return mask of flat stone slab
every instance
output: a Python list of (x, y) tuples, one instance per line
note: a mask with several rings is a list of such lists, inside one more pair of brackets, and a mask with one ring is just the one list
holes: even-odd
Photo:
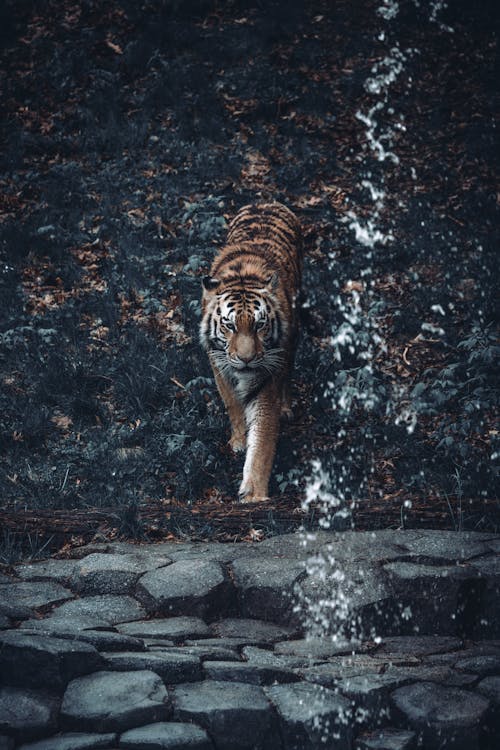
[(500, 708), (500, 675), (485, 677), (477, 686), (477, 691), (490, 700), (493, 706), (495, 706), (497, 710)]
[(270, 685), (274, 683), (286, 683), (294, 682), (300, 679), (293, 671), (285, 666), (279, 665), (267, 665), (245, 662), (207, 661), (204, 665), (204, 670), (206, 674), (210, 679), (218, 681), (240, 682), (257, 685)]
[(289, 669), (306, 668), (315, 662), (307, 658), (277, 654), (267, 649), (253, 646), (245, 646), (242, 650), (242, 655), (249, 663), (267, 666), (272, 666), (281, 667)]
[(500, 675), (500, 655), (477, 655), (459, 659), (455, 664), (455, 668), (461, 671), (477, 674), (481, 677), (485, 677), (491, 675)]
[(101, 671), (72, 681), (66, 689), (61, 708), (61, 723), (64, 728), (78, 730), (84, 729), (99, 732), (121, 732), (141, 724), (151, 723), (168, 719), (171, 714), (171, 706), (166, 689), (160, 677), (154, 672), (147, 670), (120, 672)]
[(384, 639), (374, 655), (387, 657), (387, 655), (398, 656), (412, 655), (417, 657), (436, 654), (441, 654), (454, 651), (460, 649), (463, 644), (462, 640), (458, 638), (446, 636), (396, 636)]
[(155, 650), (154, 652), (140, 653), (136, 652), (128, 653), (104, 653), (103, 656), (106, 662), (106, 668), (119, 671), (142, 670), (151, 670), (160, 676), (165, 683), (172, 684), (201, 680), (203, 676), (199, 658), (193, 655), (177, 653), (166, 651)]
[(0, 599), (0, 616), (7, 618), (9, 620), (15, 619), (16, 620), (24, 620), (32, 617), (36, 614), (31, 607), (14, 602), (16, 601), (5, 601), (3, 597), (3, 592), (7, 590), (7, 587), (2, 586), (1, 593), (2, 591), (2, 596)]
[(251, 638), (256, 642), (264, 644), (271, 644), (283, 640), (296, 634), (296, 629), (289, 627), (275, 625), (271, 623), (255, 619), (241, 618), (228, 618), (212, 624), (212, 630), (215, 635), (222, 637)]
[(381, 662), (376, 660), (369, 656), (359, 655), (355, 655), (350, 657), (335, 657), (326, 662), (319, 663), (314, 666), (307, 667), (300, 670), (300, 674), (308, 681), (317, 683), (330, 688), (336, 687), (341, 680), (351, 678), (367, 675), (372, 676), (384, 673), (386, 665)]
[(195, 560), (182, 560), (159, 570), (147, 573), (140, 578), (137, 585), (136, 594), (151, 612), (161, 612), (168, 615), (192, 615), (200, 617), (210, 616), (226, 612), (231, 601), (231, 586), (219, 563), (197, 559)]
[(396, 729), (394, 728), (388, 728), (366, 733), (356, 740), (356, 750), (416, 750), (416, 736), (415, 732)]
[(21, 629), (32, 634), (38, 634), (42, 633), (67, 640), (78, 641), (89, 644), (99, 651), (145, 651), (145, 646), (142, 640), (118, 633), (105, 631), (94, 631), (90, 630), (74, 632), (48, 628), (48, 630), (40, 628), (33, 630)]
[(23, 621), (20, 626), (23, 629), (43, 631), (56, 636), (67, 634), (68, 635), (75, 635), (88, 630), (111, 631), (116, 630), (110, 623), (99, 618), (95, 615), (72, 613), (65, 614), (64, 611), (60, 612), (58, 608), (41, 619), (33, 618)]
[(201, 683), (176, 686), (173, 691), (174, 713), (175, 718), (194, 722), (205, 728), (213, 739), (217, 750), (234, 750), (234, 748), (253, 748), (265, 750), (276, 750), (279, 746), (279, 740), (274, 723), (270, 705), (262, 689), (258, 686), (234, 682), (230, 683), (207, 680)]
[(180, 722), (160, 722), (124, 732), (120, 737), (119, 747), (128, 750), (213, 750), (213, 745), (206, 732), (201, 728), (193, 724)]
[(265, 688), (265, 692), (276, 708), (280, 721), (280, 731), (285, 747), (295, 750), (310, 750), (326, 746), (331, 750), (342, 750), (351, 747), (352, 731), (352, 720), (350, 702), (334, 692), (320, 686), (302, 683), (293, 683)]
[(123, 624), (118, 626), (118, 630), (122, 633), (142, 638), (165, 638), (176, 642), (183, 641), (190, 638), (197, 638), (211, 635), (211, 630), (202, 619), (195, 617), (181, 616), (179, 617), (173, 617), (159, 618), (143, 621), (139, 621)]
[[(309, 638), (292, 640), (276, 644), (275, 649), (275, 654), (299, 656), (309, 659), (325, 659), (339, 655), (347, 655), (368, 650), (368, 646), (363, 646), (361, 642), (356, 640), (348, 640), (340, 638), (333, 640), (326, 638)], [(375, 648), (372, 644), (371, 649)]]
[(490, 550), (488, 544), (481, 536), (472, 532), (460, 532), (441, 530), (423, 532), (416, 538), (407, 538), (404, 542), (404, 547), (415, 556), (417, 563), (420, 559), (435, 560), (441, 564), (445, 562), (453, 564), (465, 561), (486, 553)]
[(168, 650), (169, 652), (176, 653), (184, 653), (196, 656), (202, 661), (212, 661), (216, 660), (221, 661), (239, 661), (240, 657), (237, 651), (233, 649), (215, 646), (207, 647), (202, 645), (198, 646), (190, 646), (174, 647)]
[(82, 597), (63, 604), (53, 612), (56, 618), (87, 617), (90, 623), (94, 617), (96, 622), (104, 622), (112, 625), (124, 622), (143, 619), (147, 614), (142, 606), (133, 598), (129, 596), (105, 595)]
[(249, 637), (247, 638), (242, 637), (240, 638), (224, 638), (219, 638), (191, 639), (186, 640), (186, 646), (199, 646), (207, 648), (216, 647), (220, 647), (232, 649), (240, 649), (245, 646), (250, 645), (257, 646), (262, 645), (260, 640)]
[(73, 593), (59, 584), (51, 581), (40, 581), (38, 582), (27, 582), (15, 583), (8, 585), (2, 587), (2, 606), (9, 605), (15, 607), (25, 607), (31, 609), (41, 610), (73, 598)]
[(169, 565), (172, 561), (167, 557), (144, 550), (139, 550), (123, 554), (111, 554), (92, 553), (75, 564), (70, 584), (73, 590), (91, 595), (102, 594), (123, 594), (132, 593), (138, 578), (146, 572)]
[(45, 693), (13, 687), (2, 687), (0, 691), (0, 733), (6, 733), (21, 741), (31, 740), (56, 731), (59, 702)]
[(479, 747), (482, 725), (490, 704), (486, 698), (475, 693), (457, 688), (443, 686), (428, 682), (420, 682), (408, 686), (399, 688), (392, 693), (393, 704), (417, 733), (426, 749), (432, 750), (446, 746), (466, 750), (475, 750)]
[(31, 743), (22, 745), (18, 750), (97, 750), (101, 748), (110, 748), (115, 741), (116, 735), (111, 733), (105, 734), (69, 733), (58, 735)]
[(305, 573), (305, 563), (293, 560), (284, 562), (278, 559), (270, 558), (259, 559), (254, 557), (244, 557), (234, 560), (232, 567), (235, 584), (238, 592), (238, 597), (241, 614), (245, 617), (260, 619), (280, 624), (289, 625), (293, 618), (294, 585)]
[(0, 632), (0, 672), (4, 683), (26, 687), (49, 687), (53, 689), (61, 689), (73, 678), (101, 669), (103, 661), (96, 649), (91, 645), (83, 642), (66, 640), (40, 634), (31, 634), (18, 629)]
[(48, 559), (43, 561), (26, 564), (15, 565), (16, 575), (24, 581), (39, 581), (50, 580), (59, 583), (66, 583), (71, 577), (77, 561), (71, 560)]

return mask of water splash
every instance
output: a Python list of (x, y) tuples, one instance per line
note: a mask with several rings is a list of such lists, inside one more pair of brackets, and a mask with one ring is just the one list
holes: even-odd
[[(416, 48), (401, 49), (397, 39), (389, 40), (394, 34), (394, 21), (401, 10), (398, 0), (384, 0), (375, 12), (383, 25), (376, 34), (376, 40), (386, 46), (385, 54), (372, 66), (363, 86), (370, 101), (366, 109), (359, 109), (354, 117), (365, 126), (364, 141), (357, 159), (361, 167), (360, 191), (368, 197), (369, 209), (362, 211), (351, 208), (342, 219), (353, 233), (355, 239), (364, 249), (365, 268), (361, 272), (361, 280), (347, 282), (345, 290), (348, 296), (335, 295), (332, 300), (342, 322), (329, 340), (333, 358), (339, 365), (332, 380), (326, 382), (323, 396), (329, 399), (336, 413), (346, 417), (336, 436), (341, 442), (347, 435), (347, 417), (355, 408), (370, 411), (381, 407), (381, 400), (385, 399), (385, 416), (412, 433), (416, 425), (416, 415), (406, 388), (401, 385), (393, 386), (389, 397), (377, 388), (376, 360), (387, 349), (377, 321), (375, 295), (371, 264), (376, 247), (384, 247), (395, 240), (393, 226), (385, 217), (387, 202), (387, 177), (394, 168), (403, 169), (397, 154), (397, 139), (406, 132), (404, 115), (396, 113), (391, 105), (391, 94), (397, 84), (413, 85), (411, 78), (406, 72), (408, 61), (420, 53)], [(356, 613), (354, 604), (367, 582), (365, 577), (370, 571), (357, 571), (357, 575), (338, 559), (333, 544), (325, 544), (307, 559), (307, 579), (298, 587), (296, 610), (301, 615), (308, 637), (328, 638), (335, 642), (347, 639), (354, 647), (359, 638), (369, 638), (377, 642), (381, 639), (374, 624), (368, 627)], [(365, 462), (364, 477), (354, 485), (347, 463), (333, 460), (334, 469), (326, 469), (317, 458), (313, 461), (302, 507), (308, 513), (313, 505), (319, 513), (319, 526), (323, 529), (345, 529), (351, 526), (351, 512), (373, 469), (371, 461)], [(407, 607), (395, 613), (379, 613), (378, 622), (387, 622), (389, 617), (399, 618), (399, 622), (411, 620), (412, 614)], [(437, 16), (447, 5), (440, 0), (429, 2), (429, 21), (439, 23)], [(316, 545), (317, 534), (304, 534), (304, 546)], [(352, 723), (363, 719), (353, 714), (344, 718)], [(323, 726), (324, 742), (329, 740), (328, 728)], [(410, 166), (411, 179), (415, 181), (418, 176)], [(440, 23), (440, 27), (448, 31), (453, 30)], [(420, 0), (414, 0), (416, 6), (420, 7)]]

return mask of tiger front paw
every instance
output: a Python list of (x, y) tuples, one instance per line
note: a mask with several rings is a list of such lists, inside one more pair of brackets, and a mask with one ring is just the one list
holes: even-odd
[(254, 483), (250, 480), (242, 482), (239, 489), (238, 495), (241, 503), (252, 503), (263, 502), (269, 500), (267, 493), (260, 491), (254, 487)]
[(245, 435), (232, 435), (228, 443), (232, 451), (236, 453), (244, 451), (246, 446), (246, 439)]

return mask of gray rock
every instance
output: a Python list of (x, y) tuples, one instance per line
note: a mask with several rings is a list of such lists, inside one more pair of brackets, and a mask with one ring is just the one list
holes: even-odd
[[(382, 567), (387, 576), (389, 585), (393, 591), (395, 599), (400, 602), (401, 609), (406, 612), (406, 620), (408, 631), (412, 633), (454, 635), (460, 627), (463, 613), (463, 595), (480, 577), (473, 565), (428, 565), (409, 562), (391, 562)], [(399, 619), (399, 632), (404, 631), (405, 619)]]
[(384, 673), (359, 675), (351, 677), (343, 677), (336, 683), (336, 687), (342, 695), (350, 698), (355, 706), (358, 713), (358, 724), (364, 724), (369, 723), (370, 726), (376, 726), (387, 722), (387, 718), (391, 718), (391, 710), (390, 693), (397, 688), (406, 685), (413, 680), (403, 671), (392, 670)]
[(6, 587), (2, 587), (2, 598), (0, 601), (0, 616), (2, 616), (12, 620), (24, 620), (34, 616), (34, 611), (30, 608), (14, 601), (4, 601), (3, 595), (3, 591), (8, 589)]
[(22, 745), (18, 750), (96, 750), (100, 748), (109, 748), (115, 743), (116, 734), (98, 734), (76, 733), (67, 733), (58, 735), (32, 743)]
[(184, 646), (180, 647), (174, 647), (168, 650), (169, 652), (176, 653), (183, 653), (192, 655), (197, 657), (202, 661), (239, 661), (240, 659), (238, 652), (233, 649), (216, 646), (209, 647), (201, 646)]
[(89, 644), (99, 651), (145, 651), (145, 646), (142, 640), (114, 632), (86, 630), (82, 631), (73, 631), (60, 627), (60, 623), (55, 625), (49, 621), (40, 620), (40, 624), (47, 622), (46, 627), (39, 627), (31, 629), (25, 628), (20, 629), (19, 632), (29, 633), (32, 635), (43, 635), (56, 637), (62, 639), (74, 641), (78, 641)]
[(500, 638), (500, 556), (497, 554), (492, 556), (476, 559), (471, 561), (471, 565), (480, 577), (482, 587), (479, 600), (481, 606), (476, 606), (476, 624), (474, 632), (475, 637), (486, 638)]
[(45, 582), (27, 582), (15, 583), (2, 587), (2, 605), (3, 613), (9, 615), (5, 610), (5, 605), (10, 605), (14, 607), (23, 607), (42, 610), (65, 601), (74, 597), (72, 592), (57, 583), (50, 581)]
[(14, 583), (14, 582), (18, 582), (16, 578), (16, 577), (0, 573), (0, 585)]
[(168, 617), (123, 624), (118, 627), (119, 632), (138, 637), (151, 639), (156, 638), (168, 639), (174, 642), (184, 641), (189, 638), (197, 638), (211, 635), (211, 631), (202, 619), (195, 617), (182, 616), (180, 617)]
[(44, 693), (13, 687), (0, 688), (0, 733), (7, 733), (19, 741), (28, 741), (55, 732), (59, 705), (58, 701)]
[(394, 636), (396, 637), (384, 638), (382, 643), (376, 652), (375, 656), (379, 656), (383, 655), (386, 660), (392, 657), (399, 657), (408, 655), (418, 657), (434, 654), (440, 654), (454, 651), (462, 647), (462, 642), (459, 638), (438, 636)]
[(360, 641), (348, 640), (341, 638), (335, 640), (331, 640), (327, 638), (316, 638), (300, 639), (277, 643), (275, 647), (275, 654), (292, 655), (312, 659), (326, 659), (333, 656), (340, 655), (347, 655), (357, 652), (362, 652), (366, 650), (366, 646), (363, 646)]
[(259, 620), (240, 618), (229, 618), (220, 621), (212, 625), (212, 631), (217, 635), (221, 637), (251, 638), (254, 642), (258, 642), (264, 644), (271, 644), (296, 634), (296, 629), (289, 627), (275, 625), (271, 623)]
[(64, 603), (55, 610), (54, 616), (58, 618), (86, 617), (91, 623), (94, 617), (96, 622), (104, 622), (108, 624), (113, 624), (143, 619), (146, 613), (137, 601), (130, 596), (100, 595), (98, 596), (89, 596)]
[(329, 688), (335, 688), (343, 680), (366, 675), (372, 677), (383, 673), (385, 669), (386, 665), (368, 656), (359, 655), (355, 655), (351, 657), (338, 657), (330, 659), (327, 663), (321, 663), (314, 666), (303, 668), (299, 670), (300, 675), (310, 682), (313, 682)]
[(0, 630), (6, 629), (10, 628), (11, 624), (11, 620), (6, 616), (2, 615), (0, 615)]
[(5, 736), (7, 735), (0, 735), (0, 750), (13, 750), (14, 748), (14, 740), (10, 737)]
[(251, 664), (273, 667), (280, 667), (290, 669), (304, 668), (309, 666), (315, 661), (308, 658), (284, 655), (280, 655), (266, 649), (252, 646), (245, 646), (242, 651), (244, 658)]
[(172, 640), (161, 638), (154, 638), (152, 639), (143, 639), (144, 644), (148, 650), (153, 650), (158, 649), (163, 650), (167, 648), (179, 648), (181, 647)]
[(167, 720), (172, 712), (166, 689), (160, 677), (152, 671), (141, 670), (129, 672), (115, 672), (101, 671), (72, 681), (68, 686), (64, 695), (61, 711), (61, 723), (63, 728), (101, 732), (121, 732), (137, 725)]
[(457, 750), (475, 750), (479, 748), (480, 737), (485, 716), (489, 707), (489, 701), (482, 696), (457, 688), (445, 687), (429, 682), (420, 682), (394, 690), (392, 697), (393, 704), (419, 736), (424, 747), (430, 750), (446, 747), (451, 747)]
[(204, 665), (204, 669), (207, 676), (212, 680), (221, 681), (238, 682), (259, 685), (270, 685), (274, 683), (289, 683), (297, 681), (299, 678), (293, 671), (285, 666), (277, 665), (261, 665), (255, 663), (243, 662), (207, 661)]
[[(164, 551), (173, 561), (202, 559), (222, 563), (229, 563), (235, 558), (243, 554), (251, 554), (253, 551), (258, 552), (254, 545), (250, 545), (239, 543), (234, 544), (213, 542), (215, 543), (193, 543), (190, 545), (178, 545), (174, 544), (172, 548), (166, 547)], [(158, 546), (163, 549), (163, 544)]]
[(199, 658), (192, 655), (157, 650), (153, 652), (139, 653), (135, 652), (129, 653), (103, 653), (106, 663), (106, 668), (119, 671), (142, 670), (151, 670), (160, 676), (166, 684), (171, 684), (202, 680), (202, 672)]
[(450, 670), (450, 674), (442, 681), (442, 684), (447, 686), (456, 687), (471, 688), (477, 683), (479, 678), (478, 675), (468, 673), (464, 672), (455, 672), (454, 670)]
[(473, 558), (483, 554), (488, 551), (487, 543), (482, 539), (482, 535), (471, 532), (460, 532), (441, 530), (429, 530), (420, 533), (418, 538), (404, 540), (404, 547), (416, 557), (415, 562), (427, 560), (431, 561), (436, 560), (441, 564), (446, 563), (452, 564)]
[(231, 586), (219, 564), (215, 562), (206, 562), (198, 559), (178, 561), (167, 567), (144, 575), (139, 580), (136, 591), (138, 598), (152, 611), (158, 611), (168, 615), (191, 615), (202, 617), (225, 613), (232, 602)]
[(257, 646), (260, 645), (260, 641), (249, 638), (207, 638), (203, 639), (186, 639), (186, 646), (200, 646), (206, 648), (219, 647), (233, 649), (240, 649), (244, 646), (249, 645), (253, 645)]
[(36, 581), (51, 580), (58, 583), (66, 583), (71, 577), (76, 563), (72, 560), (66, 560), (50, 559), (45, 561), (16, 565), (15, 568), (17, 576), (24, 581)]
[(386, 728), (364, 734), (356, 740), (355, 750), (414, 750), (416, 747), (416, 736), (415, 732), (402, 730), (391, 728)]
[[(374, 564), (372, 559), (354, 562), (349, 559), (339, 561), (328, 558), (317, 558), (308, 564), (308, 577), (298, 585), (300, 601), (306, 604), (305, 609), (311, 611), (323, 601), (339, 602), (338, 611), (332, 611), (329, 618), (330, 627), (328, 635), (335, 636), (344, 633), (344, 637), (353, 637), (372, 638), (376, 635), (394, 632), (399, 628), (400, 610), (399, 599), (395, 596), (380, 567)], [(323, 572), (322, 576), (317, 575), (318, 568)]]
[(265, 620), (287, 625), (294, 621), (293, 614), (294, 588), (296, 583), (305, 573), (305, 564), (298, 561), (285, 561), (277, 559), (260, 559), (253, 557), (244, 557), (235, 560), (232, 567), (235, 584), (237, 588), (240, 609), (243, 616), (253, 618)]
[(30, 630), (38, 630), (52, 634), (57, 636), (67, 634), (65, 635), (77, 634), (88, 630), (111, 631), (116, 630), (110, 623), (87, 614), (70, 613), (66, 614), (57, 609), (53, 612), (41, 619), (32, 618), (21, 623), (20, 628)]
[(490, 676), (483, 679), (477, 686), (477, 691), (490, 700), (494, 706), (500, 708), (500, 675)]
[(167, 566), (172, 562), (169, 558), (138, 549), (134, 552), (122, 554), (112, 554), (93, 553), (76, 563), (71, 580), (71, 588), (79, 592), (92, 595), (101, 594), (123, 594), (132, 593), (138, 578), (148, 571)]
[(288, 685), (279, 685), (264, 689), (276, 709), (280, 720), (280, 731), (286, 750), (316, 750), (327, 747), (331, 750), (343, 750), (351, 747), (352, 719), (349, 701), (332, 691), (316, 685), (298, 683)]
[(205, 731), (199, 727), (189, 723), (175, 722), (161, 722), (127, 731), (121, 735), (119, 747), (128, 750), (213, 750), (213, 745)]
[(48, 636), (26, 633), (19, 630), (11, 630), (0, 633), (0, 671), (4, 684), (18, 685), (25, 687), (45, 687), (49, 684), (52, 689), (60, 689), (75, 677), (86, 674), (102, 667), (103, 661), (94, 647), (89, 644), (61, 639)]
[(265, 750), (276, 750), (279, 746), (279, 738), (276, 733), (271, 709), (261, 687), (236, 682), (230, 683), (207, 680), (201, 683), (176, 686), (173, 691), (174, 714), (177, 719), (192, 721), (204, 727), (212, 738), (218, 750), (228, 750), (252, 748)]
[(471, 673), (475, 673), (481, 677), (485, 677), (491, 675), (500, 675), (500, 655), (477, 655), (460, 659), (455, 664), (455, 668), (459, 670)]

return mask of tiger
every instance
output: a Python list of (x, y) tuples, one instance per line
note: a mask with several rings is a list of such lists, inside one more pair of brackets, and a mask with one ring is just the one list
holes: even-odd
[(208, 355), (218, 391), (228, 412), (231, 428), (229, 445), (233, 452), (246, 451), (242, 478), (238, 494), (241, 502), (258, 502), (268, 500), (268, 487), (278, 439), (280, 416), (291, 416), (290, 379), (298, 337), (298, 302), (301, 285), (303, 251), (301, 227), (296, 215), (282, 203), (273, 202), (246, 205), (238, 211), (228, 226), (226, 243), (214, 258), (209, 274), (202, 279), (202, 313), (200, 327), (200, 343)]

